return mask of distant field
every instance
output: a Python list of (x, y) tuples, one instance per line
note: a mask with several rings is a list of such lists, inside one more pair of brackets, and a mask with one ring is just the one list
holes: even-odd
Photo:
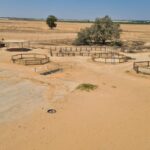
[[(70, 39), (74, 39), (79, 31), (84, 28), (87, 27), (91, 26), (91, 23), (74, 23), (62, 22), (58, 23), (58, 27), (54, 30), (49, 30), (49, 29), (44, 21), (22, 21), (4, 20), (0, 20), (0, 38), (9, 39), (24, 39), (34, 41), (46, 40), (65, 39), (65, 40)], [(123, 31), (121, 38), (124, 40), (139, 40), (143, 41), (150, 42), (150, 25), (122, 24), (121, 27)]]

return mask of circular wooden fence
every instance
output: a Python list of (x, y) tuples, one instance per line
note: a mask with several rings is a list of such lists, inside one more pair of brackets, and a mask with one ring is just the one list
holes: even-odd
[(136, 72), (137, 73), (141, 73), (150, 75), (150, 61), (138, 61), (140, 62), (134, 62), (133, 67), (133, 68)]
[(92, 60), (96, 62), (112, 63), (122, 63), (127, 62), (128, 59), (126, 55), (125, 57), (125, 55), (113, 52), (102, 52), (100, 53), (96, 53), (92, 55)]
[(21, 54), (13, 55), (11, 59), (12, 59), (13, 63), (16, 63), (26, 65), (42, 65), (48, 63), (50, 60), (48, 56), (47, 58), (47, 55), (42, 54), (30, 53), (28, 54)]

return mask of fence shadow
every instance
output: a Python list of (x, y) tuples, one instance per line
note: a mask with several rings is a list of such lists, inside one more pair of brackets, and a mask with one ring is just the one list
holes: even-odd
[(7, 51), (12, 52), (27, 52), (32, 50), (28, 48), (27, 48), (8, 48)]

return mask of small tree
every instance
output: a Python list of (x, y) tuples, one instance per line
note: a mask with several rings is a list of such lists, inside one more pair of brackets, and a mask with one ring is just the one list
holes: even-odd
[(106, 41), (111, 40), (111, 41), (114, 40), (118, 40), (120, 37), (120, 31), (121, 33), (120, 25), (116, 23), (113, 23), (113, 22), (109, 16), (105, 16), (104, 18), (98, 18), (96, 19), (94, 24), (90, 27), (85, 29), (83, 29), (78, 33), (78, 37), (75, 42), (75, 44), (83, 44), (81, 45), (90, 44), (106, 44)]
[(57, 25), (56, 23), (58, 19), (54, 16), (51, 15), (50, 17), (49, 15), (46, 21), (47, 25), (52, 29), (58, 26)]

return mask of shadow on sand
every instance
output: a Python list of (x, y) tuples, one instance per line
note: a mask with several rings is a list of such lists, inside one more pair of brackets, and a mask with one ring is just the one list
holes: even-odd
[(7, 51), (12, 52), (24, 52), (31, 51), (31, 49), (27, 48), (11, 48), (7, 49)]

